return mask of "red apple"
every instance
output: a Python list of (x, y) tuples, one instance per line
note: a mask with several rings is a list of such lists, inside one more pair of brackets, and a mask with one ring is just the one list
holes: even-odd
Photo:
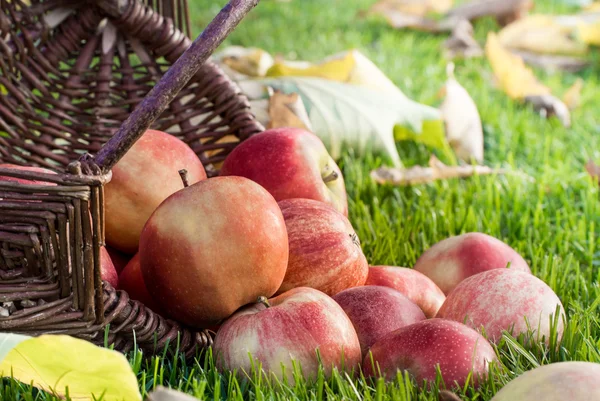
[(278, 202), (283, 214), (288, 235), (289, 245), (289, 259), (286, 274), (278, 293), (282, 293), (296, 287), (309, 287), (317, 289), (331, 296), (347, 288), (363, 285), (366, 279), (368, 271), (368, 263), (363, 253), (357, 236), (351, 224), (345, 216), (326, 203), (309, 199), (288, 199)]
[(400, 292), (421, 308), (427, 318), (433, 318), (445, 300), (445, 295), (441, 290), (431, 279), (419, 272), (409, 268), (390, 266), (370, 266), (367, 278), (365, 285), (373, 285), (389, 287), (394, 289)]
[(397, 329), (425, 319), (425, 315), (419, 307), (401, 293), (391, 288), (380, 286), (363, 286), (347, 289), (333, 296), (334, 300), (341, 306), (352, 322), (358, 336), (363, 358), (371, 346), (385, 335)]
[(379, 370), (387, 380), (391, 380), (395, 378), (397, 371), (408, 371), (420, 384), (423, 380), (434, 381), (436, 377), (436, 367), (438, 365), (445, 384), (449, 387), (456, 385), (463, 386), (471, 372), (473, 373), (470, 383), (476, 386), (487, 376), (489, 363), (497, 360), (494, 350), (485, 338), (474, 330), (462, 324), (448, 320), (434, 318), (422, 321), (399, 329), (389, 334), (374, 344), (364, 360), (363, 365), (363, 371), (366, 376), (378, 376)]
[(448, 238), (437, 243), (422, 254), (415, 264), (414, 269), (429, 277), (447, 295), (463, 280), (475, 274), (492, 269), (505, 268), (510, 261), (510, 269), (530, 273), (530, 268), (523, 258), (513, 249), (503, 242), (491, 236), (477, 232), (474, 232)]
[(269, 307), (260, 303), (245, 307), (224, 322), (217, 333), (213, 347), (217, 365), (221, 369), (236, 370), (250, 374), (251, 370), (251, 358), (260, 362), (264, 371), (281, 379), (286, 376), (290, 383), (294, 383), (292, 360), (299, 364), (305, 378), (315, 378), (318, 370), (317, 350), (322, 361), (326, 377), (330, 376), (333, 367), (350, 371), (358, 366), (361, 360), (361, 353), (359, 341), (351, 322), (342, 309), (335, 301), (320, 291), (305, 287), (299, 287), (273, 298), (268, 301)]
[(143, 277), (150, 294), (167, 314), (174, 319), (193, 327), (202, 328), (214, 326), (244, 305), (255, 301), (259, 295), (272, 296), (281, 285), (287, 267), (289, 248), (284, 219), (275, 199), (263, 188), (251, 180), (241, 177), (216, 177), (193, 184), (175, 193), (165, 200), (152, 215), (145, 226), (140, 239), (140, 260)]
[(105, 187), (106, 242), (112, 247), (128, 254), (137, 253), (140, 234), (147, 220), (161, 202), (184, 186), (178, 170), (186, 169), (188, 182), (192, 184), (206, 178), (206, 173), (200, 160), (190, 147), (175, 136), (156, 130), (148, 130), (142, 136), (116, 165), (112, 170), (112, 179)]
[(346, 215), (348, 211), (347, 198), (344, 181), (340, 170), (329, 154), (322, 141), (315, 135), (305, 130), (297, 128), (279, 128), (268, 130), (253, 136), (239, 144), (227, 157), (222, 165), (220, 176), (234, 175), (246, 177), (258, 183), (269, 191), (277, 201), (293, 198), (308, 198), (331, 204), (337, 210)]
[(139, 253), (137, 253), (129, 262), (122, 271), (119, 276), (119, 289), (126, 291), (130, 298), (142, 302), (147, 307), (153, 311), (158, 313), (162, 313), (160, 308), (148, 291), (141, 271)]
[(493, 397), (491, 401), (583, 401), (600, 400), (600, 364), (592, 362), (569, 361), (571, 362), (559, 362), (541, 366), (523, 373), (507, 384)]
[[(34, 172), (44, 173), (49, 174), (56, 174), (54, 171), (44, 168), (32, 166), (22, 166), (8, 163), (0, 164), (0, 168), (6, 168), (25, 171)], [(21, 184), (54, 186), (57, 184), (44, 181), (30, 180), (8, 176), (0, 176), (0, 181), (16, 182)]]
[[(463, 322), (469, 326), (479, 330), (483, 328), (490, 341), (496, 342), (501, 339), (503, 330), (512, 331), (515, 336), (528, 331), (527, 322), (535, 333), (535, 341), (540, 341), (543, 335), (548, 342), (550, 331), (550, 316), (555, 314), (557, 307), (560, 307), (561, 314), (565, 314), (560, 300), (550, 287), (534, 275), (511, 269), (493, 269), (470, 277), (462, 282), (448, 295), (446, 300), (438, 312), (437, 317)], [(563, 323), (561, 315), (557, 328), (559, 339), (562, 335)]]
[(102, 280), (108, 281), (107, 282), (116, 289), (118, 286), (118, 275), (114, 265), (110, 256), (105, 248), (106, 247), (100, 247), (100, 254), (101, 276)]
[(110, 256), (117, 272), (120, 275), (123, 270), (132, 258), (132, 257), (117, 250), (109, 246), (105, 246), (106, 250)]

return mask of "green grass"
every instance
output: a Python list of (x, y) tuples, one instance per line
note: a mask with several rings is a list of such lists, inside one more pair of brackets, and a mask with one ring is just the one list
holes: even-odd
[[(345, 177), (350, 205), (350, 218), (361, 239), (364, 251), (371, 264), (411, 266), (425, 249), (448, 236), (471, 231), (485, 232), (510, 244), (528, 261), (534, 273), (555, 290), (567, 310), (568, 324), (557, 352), (507, 336), (496, 348), (502, 364), (495, 368), (488, 381), (477, 390), (468, 386), (459, 392), (463, 399), (488, 400), (506, 383), (524, 371), (552, 362), (569, 360), (600, 361), (600, 321), (597, 316), (599, 303), (600, 243), (596, 233), (600, 228), (600, 208), (597, 185), (585, 174), (583, 164), (590, 158), (600, 162), (600, 123), (597, 112), (600, 108), (598, 68), (593, 67), (579, 74), (549, 74), (536, 70), (536, 75), (560, 97), (579, 75), (585, 79), (581, 107), (572, 113), (573, 126), (567, 130), (555, 120), (545, 120), (527, 107), (511, 100), (494, 86), (490, 67), (485, 58), (456, 62), (456, 76), (478, 105), (484, 127), (486, 164), (521, 170), (534, 177), (534, 183), (515, 176), (476, 177), (401, 188), (377, 185), (370, 180), (368, 171), (386, 162), (376, 155), (358, 158), (349, 150), (340, 161)], [(259, 47), (289, 59), (316, 60), (344, 49), (358, 48), (374, 61), (409, 97), (435, 106), (435, 95), (445, 81), (445, 60), (441, 58), (441, 45), (446, 36), (391, 30), (381, 18), (359, 19), (356, 13), (367, 8), (374, 0), (292, 0), (288, 2), (263, 0), (224, 43)], [(252, 381), (238, 382), (229, 374), (218, 374), (209, 357), (188, 365), (181, 359), (158, 358), (144, 359), (139, 353), (129, 355), (144, 393), (159, 384), (168, 385), (207, 400), (437, 400), (437, 389), (430, 390), (401, 374), (391, 383), (349, 377), (336, 373), (327, 381), (321, 376), (313, 383), (301, 382), (293, 386), (269, 382), (255, 374)], [(0, 389), (0, 400), (40, 400), (53, 398), (14, 381), (4, 380)], [(194, 34), (198, 34), (223, 5), (223, 0), (192, 1)], [(425, 164), (434, 150), (407, 142), (398, 144), (398, 149), (405, 165)], [(484, 20), (476, 23), (476, 36), (482, 43), (489, 29), (498, 29), (492, 20)], [(552, 13), (568, 11), (560, 2), (537, 3), (537, 11)]]

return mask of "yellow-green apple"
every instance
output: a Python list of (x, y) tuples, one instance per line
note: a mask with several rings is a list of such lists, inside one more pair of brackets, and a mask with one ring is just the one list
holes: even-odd
[(495, 352), (489, 342), (480, 334), (474, 330), (460, 323), (449, 320), (434, 318), (421, 321), (399, 329), (387, 335), (373, 345), (363, 361), (363, 371), (366, 376), (378, 376), (380, 372), (386, 379), (391, 380), (395, 378), (398, 371), (408, 371), (420, 384), (424, 379), (430, 382), (435, 380), (438, 366), (445, 384), (449, 387), (464, 385), (468, 377), (472, 374), (470, 383), (478, 386), (487, 375), (489, 363), (497, 360)]
[(148, 291), (169, 317), (191, 326), (199, 328), (212, 327), (244, 305), (254, 302), (258, 296), (272, 296), (281, 285), (286, 271), (289, 250), (287, 233), (283, 216), (275, 199), (262, 187), (249, 179), (231, 176), (211, 178), (186, 187), (167, 198), (154, 212), (144, 227), (140, 240), (140, 260), (142, 272)]
[(101, 275), (101, 279), (106, 281), (111, 284), (112, 287), (117, 288), (119, 283), (118, 280), (118, 275), (114, 265), (111, 258), (104, 246), (100, 247), (100, 257)]
[(434, 317), (446, 298), (444, 294), (441, 290), (431, 279), (419, 272), (413, 269), (403, 267), (387, 266), (370, 266), (367, 278), (365, 285), (372, 285), (390, 287), (402, 293), (422, 309), (426, 317), (430, 318)]
[[(556, 329), (559, 341), (562, 335), (564, 311), (561, 301), (549, 286), (532, 274), (506, 268), (486, 271), (470, 277), (462, 282), (447, 296), (446, 300), (438, 312), (437, 317), (463, 322), (469, 326), (478, 330), (484, 329), (486, 336), (494, 343), (501, 339), (503, 330), (512, 331), (513, 335), (517, 336), (521, 333), (528, 334), (528, 327), (534, 331), (534, 341), (539, 341), (544, 337), (547, 343), (551, 332), (550, 316), (558, 317), (558, 321)], [(558, 308), (561, 316), (555, 316)]]
[(138, 251), (139, 238), (144, 225), (154, 210), (169, 196), (184, 187), (178, 170), (187, 169), (187, 178), (190, 185), (206, 178), (206, 172), (200, 160), (190, 147), (178, 138), (162, 131), (147, 130), (112, 170), (112, 179), (105, 187), (105, 219), (106, 241), (109, 246), (131, 255)]
[(239, 144), (225, 159), (220, 172), (220, 176), (236, 175), (248, 178), (258, 183), (269, 191), (277, 201), (293, 198), (308, 198), (328, 203), (346, 216), (348, 211), (347, 196), (343, 177), (339, 168), (328, 152), (320, 138), (308, 131), (297, 128), (277, 128), (268, 130), (253, 136)]
[(153, 311), (158, 313), (162, 313), (160, 308), (148, 291), (143, 277), (140, 265), (140, 258), (139, 253), (136, 253), (119, 275), (119, 289), (127, 292), (130, 298), (142, 302), (147, 307)]
[(106, 250), (110, 256), (117, 272), (120, 275), (123, 270), (132, 258), (131, 256), (124, 253), (113, 248), (109, 246), (105, 246)]
[(283, 215), (288, 235), (289, 247), (289, 259), (286, 274), (278, 293), (282, 293), (296, 287), (309, 287), (317, 289), (331, 296), (347, 288), (363, 285), (366, 279), (368, 271), (368, 263), (363, 253), (357, 236), (351, 224), (345, 216), (326, 203), (309, 199), (286, 199), (278, 203)]
[(530, 273), (530, 268), (524, 259), (510, 246), (496, 238), (486, 234), (477, 232), (472, 232), (461, 235), (449, 237), (437, 243), (423, 253), (414, 266), (415, 270), (420, 272), (427, 276), (447, 295), (463, 280), (475, 274), (492, 269), (505, 268), (510, 262), (510, 268)]
[(325, 375), (329, 377), (334, 367), (348, 371), (358, 367), (361, 361), (361, 352), (358, 337), (350, 320), (341, 307), (331, 298), (322, 292), (308, 287), (298, 287), (268, 300), (264, 298), (259, 302), (241, 309), (223, 323), (216, 335), (213, 347), (218, 368), (232, 370), (237, 369), (239, 373), (250, 374), (253, 366), (258, 360), (267, 374), (272, 374), (281, 380), (284, 376), (293, 384), (293, 364), (299, 364), (305, 378), (315, 378), (319, 367), (318, 356), (322, 361)]
[[(33, 166), (23, 166), (7, 163), (0, 164), (0, 168), (5, 168), (24, 171), (51, 174), (56, 174), (56, 172), (45, 168)], [(0, 181), (14, 182), (22, 184), (27, 184), (55, 186), (57, 184), (44, 181), (30, 180), (8, 176), (0, 176)]]
[(583, 401), (600, 400), (600, 364), (592, 362), (569, 361), (567, 362), (558, 362), (541, 366), (523, 373), (507, 384), (493, 397), (491, 401)]
[(391, 288), (380, 286), (362, 286), (347, 289), (333, 296), (334, 300), (340, 305), (352, 322), (358, 336), (363, 358), (371, 346), (385, 335), (397, 329), (417, 322), (426, 319), (422, 310), (415, 304), (401, 293)]

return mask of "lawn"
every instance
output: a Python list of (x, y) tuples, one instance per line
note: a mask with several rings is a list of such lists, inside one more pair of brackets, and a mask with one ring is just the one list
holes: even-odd
[[(527, 107), (513, 101), (493, 85), (491, 68), (485, 58), (456, 62), (456, 76), (477, 103), (484, 126), (486, 164), (523, 171), (536, 179), (532, 183), (517, 175), (477, 177), (402, 188), (377, 185), (368, 178), (370, 170), (387, 162), (376, 155), (358, 157), (348, 150), (339, 162), (343, 170), (349, 198), (350, 218), (361, 240), (364, 252), (372, 265), (412, 266), (423, 251), (435, 243), (449, 236), (471, 231), (484, 232), (505, 241), (522, 254), (534, 272), (558, 294), (567, 312), (568, 323), (559, 351), (549, 351), (537, 345), (521, 345), (522, 341), (507, 336), (497, 349), (502, 364), (478, 390), (468, 387), (458, 392), (464, 400), (488, 400), (508, 381), (525, 371), (546, 363), (569, 360), (600, 361), (600, 320), (597, 315), (600, 298), (598, 283), (600, 262), (600, 242), (596, 234), (600, 221), (600, 206), (597, 186), (585, 173), (584, 164), (589, 158), (600, 162), (600, 97), (596, 96), (600, 69), (592, 67), (578, 74), (535, 71), (540, 80), (560, 96), (580, 76), (585, 80), (581, 106), (572, 113), (572, 128), (563, 128), (557, 120), (546, 120)], [(262, 0), (223, 45), (256, 46), (289, 59), (316, 60), (345, 49), (357, 48), (372, 60), (411, 98), (430, 105), (437, 105), (436, 94), (446, 79), (444, 59), (440, 55), (445, 36), (393, 30), (380, 18), (358, 19), (359, 11), (367, 9), (373, 0)], [(131, 354), (131, 360), (144, 392), (159, 384), (169, 385), (205, 399), (240, 400), (437, 400), (437, 390), (423, 389), (401, 374), (394, 382), (372, 381), (361, 378), (352, 380), (340, 374), (326, 381), (321, 377), (314, 383), (301, 382), (292, 387), (264, 381), (238, 382), (229, 375), (221, 375), (206, 361), (186, 365), (179, 359), (154, 359), (142, 362), (140, 354)], [(226, 2), (219, 0), (190, 0), (194, 35), (198, 34)], [(441, 152), (409, 142), (397, 143), (404, 165), (425, 164), (433, 152), (443, 161), (447, 161)], [(25, 386), (6, 380), (0, 390), (0, 399), (47, 399), (45, 395), (30, 390)], [(569, 8), (560, 2), (538, 1), (536, 12), (568, 12)], [(483, 42), (489, 29), (498, 29), (492, 20), (482, 20), (475, 24), (477, 39)]]

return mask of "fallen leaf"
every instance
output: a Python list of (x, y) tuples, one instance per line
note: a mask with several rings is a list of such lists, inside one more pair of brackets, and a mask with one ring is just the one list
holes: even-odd
[(494, 32), (489, 32), (485, 48), (485, 52), (501, 89), (511, 98), (529, 103), (544, 117), (557, 116), (563, 125), (567, 127), (570, 126), (570, 114), (565, 104), (559, 99), (552, 95), (550, 89), (540, 83), (530, 69), (526, 67), (522, 59), (502, 46)]
[(298, 76), (321, 78), (341, 82), (364, 86), (384, 91), (396, 91), (398, 90), (394, 83), (369, 59), (359, 51), (355, 49), (351, 49), (330, 56), (317, 63), (279, 60), (275, 62), (271, 68), (267, 71), (266, 76), (271, 77)]
[[(297, 93), (304, 105), (314, 133), (321, 138), (334, 159), (339, 159), (344, 147), (353, 148), (359, 155), (369, 151), (380, 151), (389, 156), (395, 166), (400, 166), (401, 162), (396, 148), (395, 139), (412, 139), (425, 143), (443, 146), (445, 139), (443, 124), (439, 110), (416, 102), (410, 99), (398, 89), (391, 91), (383, 91), (360, 85), (355, 85), (313, 77), (280, 77), (250, 80), (237, 82), (242, 91), (251, 100), (252, 110), (256, 116), (268, 117), (263, 108), (269, 105), (259, 101), (268, 97), (267, 87), (271, 87), (286, 94)], [(269, 121), (258, 119), (265, 126)]]
[(0, 374), (4, 377), (12, 377), (21, 382), (32, 385), (45, 391), (63, 396), (67, 395), (67, 387), (70, 399), (79, 401), (99, 399), (101, 396), (104, 401), (141, 400), (137, 379), (124, 355), (119, 352), (96, 346), (87, 341), (64, 335), (44, 335), (37, 337), (22, 336), (9, 333), (0, 333)]
[(442, 14), (448, 11), (453, 4), (453, 0), (381, 0), (372, 5), (366, 15), (380, 15), (384, 17), (392, 27), (397, 29), (410, 28), (427, 31), (438, 31), (443, 30), (439, 25), (438, 21), (424, 17), (433, 13), (438, 14)]
[(600, 21), (590, 22), (583, 22), (579, 23), (577, 28), (578, 36), (582, 42), (587, 44), (596, 46), (600, 46)]
[(587, 12), (600, 12), (600, 1), (595, 1), (597, 2), (593, 2), (584, 7), (584, 10)]
[(526, 96), (523, 100), (533, 106), (533, 109), (539, 113), (543, 118), (557, 117), (564, 127), (570, 127), (571, 123), (570, 113), (568, 107), (563, 102), (563, 101), (552, 95), (546, 95)]
[(270, 119), (267, 128), (271, 129), (272, 128), (289, 127), (302, 128), (312, 132), (310, 121), (303, 103), (301, 99), (297, 93), (285, 94), (278, 90), (274, 90), (270, 95), (268, 111)]
[(447, 70), (448, 78), (443, 89), (445, 96), (444, 100), (440, 107), (446, 130), (446, 138), (458, 157), (464, 161), (469, 162), (473, 159), (480, 163), (483, 161), (483, 155), (484, 149), (482, 125), (479, 113), (474, 102), (466, 90), (454, 77), (454, 65), (450, 63)]
[(600, 167), (596, 163), (591, 160), (590, 160), (586, 163), (585, 168), (591, 177), (598, 181), (599, 185), (600, 183)]
[(198, 401), (198, 399), (192, 396), (176, 390), (167, 388), (162, 386), (158, 386), (155, 390), (148, 394), (146, 401)]
[(533, 5), (533, 0), (475, 0), (452, 8), (436, 19), (426, 17), (426, 6), (403, 7), (394, 5), (398, 3), (402, 4), (402, 1), (392, 1), (388, 0), (376, 3), (367, 14), (382, 14), (391, 26), (397, 29), (409, 28), (429, 32), (442, 32), (451, 31), (463, 20), (472, 21), (484, 17), (490, 16), (495, 17), (503, 26), (524, 16)]
[(533, 8), (534, 4), (534, 0), (473, 0), (450, 9), (446, 15), (446, 19), (457, 21), (464, 19), (472, 21), (485, 17), (494, 17), (502, 26), (521, 18), (525, 16), (529, 10)]
[(502, 45), (494, 32), (489, 32), (487, 38), (485, 48), (485, 52), (500, 86), (504, 92), (514, 99), (523, 99), (527, 96), (544, 95), (550, 94), (550, 89), (538, 82), (536, 77), (530, 69), (526, 67), (522, 59), (518, 56), (511, 53), (506, 49)]
[(511, 49), (511, 53), (512, 53), (522, 58), (525, 63), (531, 66), (541, 68), (549, 72), (563, 71), (570, 72), (577, 72), (586, 68), (590, 65), (589, 61), (583, 58), (558, 55), (542, 54), (531, 52)]
[(568, 109), (572, 110), (578, 107), (580, 103), (581, 99), (581, 92), (583, 87), (583, 83), (584, 83), (583, 79), (578, 77), (571, 87), (565, 92), (563, 96), (563, 100), (564, 104), (568, 107)]
[(230, 46), (214, 54), (210, 59), (225, 71), (224, 72), (234, 80), (245, 79), (249, 77), (261, 77), (265, 76), (267, 71), (274, 63), (274, 59), (269, 53), (262, 49), (253, 47), (247, 48), (240, 46)]
[(464, 58), (479, 57), (483, 55), (483, 51), (478, 42), (474, 38), (473, 33), (473, 28), (471, 24), (468, 20), (461, 20), (454, 28), (451, 35), (444, 43), (445, 56), (450, 59), (459, 58)]
[(559, 19), (549, 15), (532, 15), (519, 20), (503, 28), (498, 34), (499, 42), (506, 48), (530, 51), (538, 53), (551, 54), (574, 55), (578, 56), (585, 55), (588, 50), (587, 44), (574, 37), (573, 33), (576, 27), (566, 24), (561, 24)]
[(487, 166), (477, 165), (447, 166), (433, 155), (430, 158), (428, 167), (416, 166), (408, 168), (381, 167), (371, 171), (371, 176), (378, 184), (387, 184), (400, 186), (404, 186), (427, 183), (439, 180), (455, 178), (464, 178), (476, 175), (487, 175), (504, 173), (502, 169), (493, 169)]
[(439, 13), (439, 14), (447, 12), (453, 6), (453, 0), (380, 0), (371, 6), (368, 13), (385, 15), (390, 12), (398, 12), (418, 16), (424, 16), (431, 13)]

